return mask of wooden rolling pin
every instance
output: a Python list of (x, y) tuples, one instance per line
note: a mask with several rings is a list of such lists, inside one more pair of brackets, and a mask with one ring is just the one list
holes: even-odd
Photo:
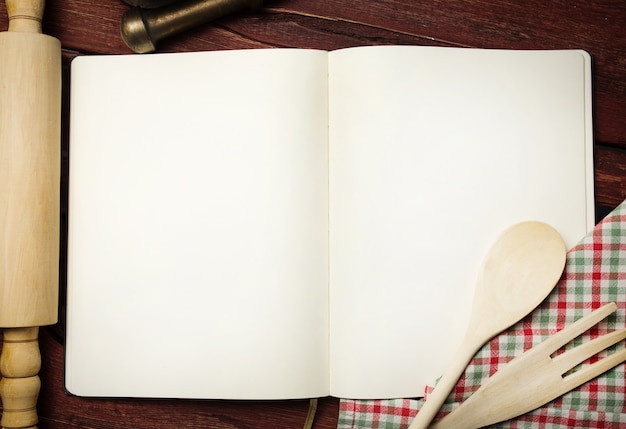
[(58, 314), (60, 168), (61, 55), (61, 44), (57, 39), (41, 34), (41, 23), (44, 7), (44, 0), (6, 0), (6, 6), (9, 18), (9, 31), (0, 33), (0, 242), (0, 324), (4, 337), (0, 359), (0, 395), (3, 410), (0, 425), (4, 428), (35, 428), (38, 421), (36, 406), (40, 386), (39, 373), (41, 362), (38, 340), (39, 327), (57, 323)]

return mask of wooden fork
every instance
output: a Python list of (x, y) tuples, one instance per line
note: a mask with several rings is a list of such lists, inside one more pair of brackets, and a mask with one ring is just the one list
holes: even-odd
[(626, 329), (618, 330), (599, 337), (556, 356), (551, 356), (559, 349), (617, 310), (616, 303), (609, 303), (587, 315), (511, 361), (499, 370), (491, 377), (471, 396), (452, 412), (439, 421), (430, 426), (431, 429), (473, 429), (504, 421), (531, 411), (555, 399), (573, 389), (611, 369), (626, 360), (626, 349), (615, 352), (580, 370), (568, 372), (587, 359), (626, 338)]

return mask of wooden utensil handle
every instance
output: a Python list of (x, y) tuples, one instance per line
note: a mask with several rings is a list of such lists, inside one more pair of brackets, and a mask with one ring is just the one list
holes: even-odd
[(38, 375), (41, 365), (41, 357), (38, 344), (38, 327), (33, 328), (14, 328), (5, 330), (2, 352), (0, 356), (0, 367), (3, 377), (0, 381), (0, 396), (2, 400), (3, 408), (2, 419), (0, 423), (3, 428), (34, 428), (38, 421), (36, 405), (40, 387), (40, 380)]
[(24, 32), (41, 33), (41, 23), (45, 6), (45, 0), (31, 0), (27, 1), (21, 0), (5, 0), (9, 22), (9, 26), (8, 30), (12, 32)]
[(450, 393), (454, 388), (479, 347), (475, 345), (482, 339), (477, 341), (469, 340), (466, 335), (463, 345), (459, 349), (457, 353), (449, 364), (446, 370), (438, 381), (433, 392), (429, 395), (413, 421), (412, 421), (408, 429), (424, 429), (428, 428), (437, 415), (441, 407), (445, 402)]
[(61, 95), (61, 46), (57, 39), (41, 34), (41, 22), (45, 5), (43, 0), (5, 0), (9, 17), (9, 31), (0, 33), (0, 152), (0, 232), (3, 241), (0, 247), (0, 326), (3, 330), (4, 339), (0, 359), (0, 393), (3, 409), (0, 425), (4, 428), (35, 428), (38, 421), (36, 405), (40, 387), (39, 373), (41, 362), (38, 341), (38, 327), (57, 323), (58, 312), (59, 237), (60, 227), (60, 127)]

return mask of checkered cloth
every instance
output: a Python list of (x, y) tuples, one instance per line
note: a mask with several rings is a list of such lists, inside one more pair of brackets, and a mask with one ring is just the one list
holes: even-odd
[[(520, 322), (485, 345), (475, 356), (444, 405), (437, 418), (441, 418), (456, 407), (478, 389), (480, 385), (502, 365), (566, 326), (604, 304), (613, 301), (619, 306), (616, 314), (606, 319), (573, 342), (570, 347), (626, 325), (626, 201), (624, 201), (578, 244), (568, 252), (565, 272), (551, 295), (532, 313)], [(534, 411), (507, 422), (491, 426), (495, 428), (626, 428), (625, 363)], [(338, 429), (372, 428), (377, 429), (406, 429), (424, 401), (416, 399), (406, 399), (363, 401), (341, 399)], [(608, 350), (625, 348), (623, 342)], [(426, 398), (434, 387), (426, 387)]]

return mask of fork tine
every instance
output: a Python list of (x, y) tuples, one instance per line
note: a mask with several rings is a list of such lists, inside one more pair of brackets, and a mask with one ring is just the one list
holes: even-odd
[(612, 369), (626, 360), (626, 349), (621, 350), (603, 358), (599, 361), (589, 366), (564, 377), (563, 389), (562, 390), (564, 393), (575, 388), (592, 379)]
[(617, 310), (617, 306), (615, 303), (611, 302), (595, 310), (591, 313), (585, 316), (553, 335), (537, 346), (537, 353), (543, 353), (552, 354), (569, 342), (583, 333)]
[(587, 359), (595, 355), (601, 351), (621, 341), (626, 338), (626, 329), (621, 329), (601, 336), (567, 351), (560, 355), (553, 358), (553, 365), (564, 374), (566, 372)]
[(626, 360), (626, 349), (622, 349), (607, 356), (595, 363), (563, 377), (563, 373), (589, 357), (626, 338), (626, 328), (600, 337), (566, 352), (554, 358), (550, 357), (552, 353), (602, 320), (618, 308), (613, 302), (592, 312), (510, 361), (484, 382), (482, 386), (458, 407), (441, 420), (432, 425), (430, 429), (470, 429), (486, 426), (516, 417), (550, 402), (586, 382), (611, 369)]

